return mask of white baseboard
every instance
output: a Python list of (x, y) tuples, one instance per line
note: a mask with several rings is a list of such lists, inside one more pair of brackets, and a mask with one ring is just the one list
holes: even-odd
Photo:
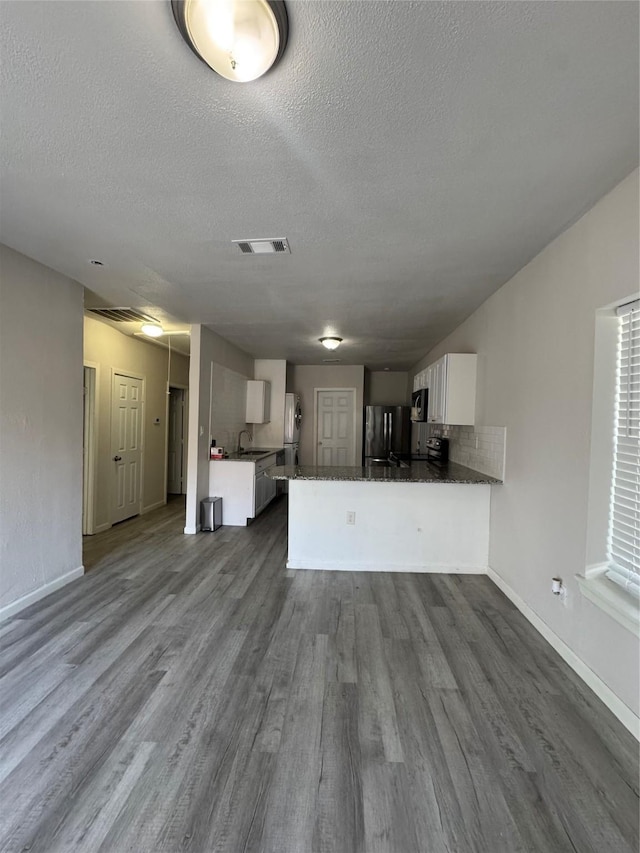
[(106, 522), (102, 524), (97, 526), (96, 526), (94, 530), (94, 534), (97, 534), (103, 532), (110, 529), (112, 526), (110, 522)]
[(160, 508), (166, 505), (166, 498), (148, 506), (143, 507), (140, 514), (143, 515)]
[(434, 565), (436, 564), (420, 565), (370, 563), (354, 561), (332, 561), (297, 559), (288, 559), (286, 569), (338, 571), (386, 572), (457, 574), (486, 574), (487, 570), (486, 566)]
[(185, 526), (183, 530), (183, 533), (187, 535), (191, 535), (200, 532), (201, 528), (200, 524), (199, 524), (195, 526)]
[(84, 567), (81, 566), (59, 577), (37, 589), (21, 597), (0, 609), (0, 621), (6, 620), (36, 602), (76, 579), (84, 575)]
[(640, 718), (626, 705), (619, 698), (570, 648), (524, 601), (493, 569), (489, 568), (487, 572), (489, 577), (565, 661), (593, 691), (631, 733), (635, 738), (640, 740)]

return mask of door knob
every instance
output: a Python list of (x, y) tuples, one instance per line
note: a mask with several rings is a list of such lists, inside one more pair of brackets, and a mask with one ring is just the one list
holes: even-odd
[(113, 457), (113, 460), (117, 462), (120, 461), (121, 461), (122, 457), (118, 455), (117, 455)]

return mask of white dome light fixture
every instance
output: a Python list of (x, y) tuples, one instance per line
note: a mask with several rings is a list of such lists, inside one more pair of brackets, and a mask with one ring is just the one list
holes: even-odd
[(319, 340), (326, 349), (331, 350), (336, 350), (341, 343), (343, 339), (339, 337), (333, 336), (326, 336), (319, 339)]
[(288, 33), (288, 17), (283, 0), (171, 0), (172, 11), (177, 25), (184, 39), (196, 55), (218, 74), (233, 82), (249, 82), (262, 76), (281, 58), (286, 45)]
[(164, 332), (162, 325), (158, 323), (143, 323), (141, 327), (141, 332), (147, 336), (156, 338), (162, 336)]

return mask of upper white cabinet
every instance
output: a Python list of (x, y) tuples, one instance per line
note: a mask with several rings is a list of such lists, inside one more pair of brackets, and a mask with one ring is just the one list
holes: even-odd
[(428, 369), (429, 368), (425, 368), (414, 376), (413, 391), (417, 391), (428, 387), (427, 377)]
[(450, 425), (472, 425), (475, 421), (477, 354), (448, 353), (427, 368), (427, 378), (426, 385), (429, 389), (428, 408), (428, 422)]
[(246, 422), (254, 424), (267, 423), (270, 421), (270, 383), (264, 380), (248, 380), (247, 385), (246, 418)]
[(415, 375), (414, 380), (414, 392), (423, 388), (429, 388), (427, 422), (449, 425), (472, 425), (475, 421), (476, 385), (477, 367), (477, 354), (448, 353)]

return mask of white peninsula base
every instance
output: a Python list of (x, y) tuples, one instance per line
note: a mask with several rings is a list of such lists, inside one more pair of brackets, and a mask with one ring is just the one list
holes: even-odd
[[(359, 571), (467, 573), (486, 573), (488, 566), (490, 501), (491, 486), (484, 484), (340, 481), (291, 479), (289, 485), (289, 544), (287, 568)], [(347, 524), (349, 513), (355, 513), (355, 523)]]

